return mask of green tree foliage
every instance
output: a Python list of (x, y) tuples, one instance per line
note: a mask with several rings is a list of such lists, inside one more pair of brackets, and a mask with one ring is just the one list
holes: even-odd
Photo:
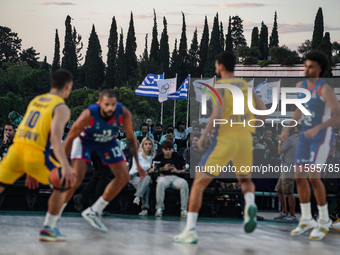
[(106, 86), (111, 87), (111, 88), (115, 87), (116, 82), (115, 79), (115, 75), (117, 63), (118, 40), (117, 26), (116, 21), (114, 16), (112, 20), (108, 42), (107, 64), (106, 75)]
[(278, 64), (290, 66), (292, 65), (301, 63), (301, 60), (297, 52), (296, 51), (292, 51), (286, 46), (284, 45), (280, 47), (272, 47), (269, 51), (270, 55), (274, 61)]
[(220, 22), (220, 50), (221, 52), (224, 51), (225, 42), (224, 37), (223, 24), (224, 23)]
[(261, 59), (262, 55), (258, 48), (258, 47), (255, 46), (250, 48), (247, 46), (242, 46), (238, 48), (236, 54), (241, 61), (244, 65), (248, 65), (257, 64), (258, 60)]
[(313, 50), (318, 50), (320, 45), (321, 45), (323, 39), (324, 25), (322, 8), (320, 7), (316, 15), (314, 23), (314, 27), (312, 39), (311, 46)]
[(32, 47), (31, 47), (27, 49), (22, 51), (20, 54), (20, 59), (21, 61), (25, 61), (29, 66), (35, 69), (39, 67), (38, 60), (39, 57), (36, 57), (41, 54), (39, 53), (37, 53), (35, 49)]
[(24, 114), (24, 110), (25, 108), (21, 97), (14, 93), (10, 92), (9, 92), (4, 96), (0, 96), (0, 110), (1, 108), (0, 115), (0, 125), (2, 126), (6, 123), (8, 119), (8, 115), (11, 111), (15, 111), (22, 115)]
[(104, 80), (104, 76), (105, 66), (102, 59), (102, 52), (98, 36), (95, 30), (95, 26), (93, 24), (91, 33), (89, 39), (84, 66), (85, 70), (85, 85), (89, 88), (97, 89), (102, 86), (102, 84)]
[(305, 42), (300, 45), (302, 46), (298, 46), (298, 50), (297, 48), (298, 53), (300, 53), (304, 58), (305, 54), (306, 54), (312, 50), (311, 43), (311, 41), (310, 40), (306, 40)]
[(233, 50), (235, 50), (236, 51), (238, 47), (247, 45), (246, 40), (243, 33), (243, 27), (242, 23), (243, 21), (238, 15), (232, 17), (231, 29), (233, 45)]
[(149, 71), (149, 63), (150, 63), (148, 55), (148, 34), (146, 34), (145, 39), (145, 48), (143, 53), (139, 62), (139, 67), (141, 75), (141, 80), (145, 78), (143, 77), (146, 77)]
[(62, 68), (67, 70), (71, 72), (74, 76), (76, 80), (77, 78), (77, 62), (76, 47), (72, 31), (71, 21), (71, 17), (68, 15), (65, 21), (65, 36), (63, 54), (64, 55), (62, 59)]
[(135, 78), (136, 74), (137, 64), (137, 60), (136, 51), (137, 47), (135, 33), (134, 27), (133, 16), (132, 11), (131, 14), (128, 32), (126, 42), (125, 55), (125, 59), (126, 73), (129, 75), (126, 77), (130, 77), (129, 80), (133, 80)]
[(217, 13), (214, 19), (213, 27), (211, 35), (211, 39), (209, 44), (208, 53), (207, 63), (206, 63), (204, 71), (204, 77), (211, 77), (215, 75), (215, 60), (214, 62), (215, 57), (219, 52), (220, 54), (220, 41), (219, 43), (220, 37), (218, 15)]
[(172, 53), (170, 65), (170, 73), (171, 77), (173, 77), (177, 74), (176, 73), (178, 74), (180, 67), (180, 61), (178, 52), (177, 47), (177, 39), (175, 39), (175, 44), (174, 49)]
[(182, 26), (182, 30), (179, 47), (178, 53), (179, 57), (179, 61), (180, 65), (178, 75), (178, 81), (182, 81), (186, 78), (188, 73), (187, 68), (188, 53), (187, 44), (186, 29), (185, 16), (183, 12), (182, 13), (182, 17), (183, 21)]
[(199, 56), (200, 60), (199, 67), (199, 75), (203, 75), (204, 71), (204, 68), (207, 62), (208, 53), (209, 43), (209, 29), (207, 20), (207, 16), (205, 16), (205, 19), (203, 31), (199, 48)]
[(278, 47), (279, 41), (278, 31), (277, 18), (277, 13), (275, 10), (274, 21), (274, 22), (271, 35), (270, 38), (270, 42), (269, 46), (270, 48), (273, 47)]
[(40, 68), (41, 70), (45, 70), (45, 71), (49, 72), (49, 64), (47, 62), (47, 58), (45, 55), (44, 59), (43, 63), (42, 63)]
[(152, 32), (152, 39), (150, 53), (150, 60), (152, 59), (156, 62), (158, 62), (158, 53), (159, 49), (158, 36), (157, 24), (155, 8), (154, 11), (154, 24)]
[(81, 51), (83, 48), (82, 36), (78, 34), (75, 27), (73, 29), (72, 37), (73, 35), (73, 40), (75, 45), (77, 61), (77, 66), (79, 66), (81, 61), (83, 60), (83, 57)]
[(71, 119), (73, 120), (77, 119), (83, 110), (89, 105), (93, 104), (97, 102), (99, 98), (98, 96), (98, 92), (93, 89), (85, 89), (81, 88), (81, 89), (72, 90), (68, 98), (65, 100), (67, 105), (70, 107), (71, 111)]
[(0, 68), (3, 68), (3, 64), (7, 62), (15, 62), (19, 60), (19, 52), (21, 49), (21, 41), (23, 41), (19, 38), (17, 33), (13, 32), (12, 31), (9, 27), (0, 26)]
[(199, 77), (199, 57), (198, 46), (197, 31), (197, 27), (194, 32), (193, 38), (191, 44), (191, 46), (189, 50), (188, 61), (188, 73), (193, 77)]
[(260, 38), (259, 45), (259, 49), (262, 55), (262, 59), (265, 60), (267, 59), (268, 53), (268, 27), (264, 24), (263, 20), (261, 24)]
[(251, 48), (255, 47), (259, 47), (259, 32), (258, 27), (254, 27), (252, 31), (251, 40)]
[[(326, 32), (321, 44), (320, 44), (319, 48), (321, 52), (322, 52), (327, 56), (330, 63), (332, 63), (332, 44), (330, 40), (330, 33), (328, 32)], [(333, 77), (331, 67), (326, 74), (325, 77)]]
[(117, 86), (119, 87), (123, 86), (126, 80), (126, 70), (125, 66), (126, 66), (124, 50), (123, 39), (123, 30), (121, 29), (118, 52), (117, 61), (117, 66), (115, 74), (116, 88)]
[(164, 27), (161, 36), (160, 42), (160, 46), (158, 58), (160, 67), (161, 67), (161, 71), (168, 73), (169, 69), (169, 53), (170, 55), (169, 47), (169, 43), (168, 41), (169, 39), (167, 31), (167, 22), (165, 17), (163, 17), (163, 25)]
[(58, 30), (56, 28), (55, 38), (54, 55), (52, 66), (52, 74), (55, 70), (60, 69), (60, 43), (58, 34)]
[(232, 33), (231, 22), (232, 24), (231, 20), (231, 16), (229, 16), (228, 29), (226, 37), (226, 51), (231, 51), (232, 53), (233, 49), (233, 40)]

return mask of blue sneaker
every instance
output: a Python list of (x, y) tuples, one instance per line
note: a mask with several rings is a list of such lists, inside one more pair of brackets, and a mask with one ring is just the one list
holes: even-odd
[(56, 227), (53, 229), (56, 231), (57, 241), (60, 242), (65, 242), (67, 240), (65, 235), (64, 235), (61, 233), (60, 232), (58, 228)]
[(48, 227), (45, 227), (40, 230), (39, 240), (41, 241), (52, 242), (61, 242), (66, 241), (66, 236), (60, 233), (59, 229), (56, 227), (53, 229), (52, 229)]

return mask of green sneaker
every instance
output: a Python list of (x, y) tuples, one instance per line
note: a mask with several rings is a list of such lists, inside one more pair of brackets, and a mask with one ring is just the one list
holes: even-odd
[(188, 232), (187, 232), (185, 228), (182, 233), (178, 235), (173, 238), (173, 242), (178, 243), (186, 243), (188, 244), (193, 243), (197, 243), (198, 239), (196, 230), (192, 230)]
[(245, 208), (244, 215), (244, 229), (246, 233), (250, 233), (254, 231), (257, 225), (257, 205), (255, 204), (251, 204)]

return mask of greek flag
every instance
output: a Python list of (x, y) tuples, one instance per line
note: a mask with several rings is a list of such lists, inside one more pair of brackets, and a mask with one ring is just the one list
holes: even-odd
[(178, 90), (175, 92), (168, 95), (168, 99), (176, 100), (183, 99), (187, 99), (188, 91), (189, 77), (187, 77), (182, 83)]
[(159, 93), (159, 89), (158, 89), (156, 81), (163, 79), (163, 74), (148, 74), (140, 86), (135, 90), (135, 94), (138, 95), (143, 96), (154, 97), (158, 97)]
[(264, 104), (271, 104), (273, 101), (273, 87), (277, 88), (277, 98), (279, 98), (280, 82), (281, 80), (274, 82), (267, 82), (267, 80), (265, 81), (260, 83), (255, 87), (255, 91), (257, 95), (261, 98)]

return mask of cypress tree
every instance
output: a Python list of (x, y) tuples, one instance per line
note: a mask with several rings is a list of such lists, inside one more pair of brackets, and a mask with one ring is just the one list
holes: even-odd
[(209, 44), (207, 62), (205, 66), (204, 72), (204, 76), (207, 77), (211, 77), (215, 75), (215, 60), (214, 62), (215, 57), (219, 52), (220, 54), (220, 35), (219, 28), (218, 13), (214, 18), (213, 28), (211, 34), (211, 39)]
[(42, 70), (44, 70), (48, 72), (49, 70), (49, 66), (47, 62), (47, 58), (45, 55), (44, 60), (40, 68)]
[(221, 20), (220, 25), (220, 51), (224, 51), (225, 42), (224, 39), (224, 37), (223, 24)]
[(269, 48), (274, 47), (278, 47), (279, 45), (278, 46), (279, 40), (278, 32), (277, 17), (277, 13), (275, 10), (274, 21), (274, 22), (271, 35), (270, 37), (270, 41)]
[(158, 58), (160, 66), (161, 66), (161, 70), (166, 73), (169, 71), (169, 54), (170, 54), (169, 50), (169, 46), (168, 39), (169, 39), (167, 31), (167, 22), (165, 17), (163, 17), (163, 26), (164, 26), (161, 37), (160, 41), (159, 58)]
[(158, 36), (157, 24), (155, 8), (154, 11), (154, 24), (152, 34), (152, 39), (150, 53), (150, 60), (153, 59), (157, 64), (158, 60), (158, 53), (159, 49)]
[(191, 46), (189, 50), (188, 63), (188, 73), (191, 74), (191, 77), (198, 77), (199, 75), (199, 65), (198, 67), (199, 59), (198, 45), (197, 32), (197, 27), (194, 32), (192, 41)]
[(207, 60), (209, 43), (209, 29), (207, 20), (207, 16), (205, 16), (204, 28), (203, 31), (200, 44), (199, 51), (199, 62), (200, 60), (199, 67), (199, 75), (202, 74), (203, 76), (204, 72), (204, 68), (206, 64)]
[(95, 26), (93, 24), (91, 33), (89, 39), (88, 46), (86, 54), (84, 66), (85, 70), (85, 85), (89, 88), (97, 89), (102, 86), (102, 84), (104, 80), (104, 76), (105, 66), (102, 60), (102, 52), (98, 36), (95, 30)]
[(143, 53), (141, 57), (140, 65), (140, 69), (142, 77), (145, 77), (148, 73), (149, 58), (148, 55), (148, 34), (146, 34), (145, 39), (145, 48)]
[(76, 30), (74, 26), (73, 31), (73, 38), (75, 46), (77, 59), (77, 66), (81, 64), (80, 63), (83, 59), (83, 57), (81, 53), (81, 51), (83, 48), (82, 36), (76, 33), (78, 32)]
[(182, 20), (183, 18), (182, 30), (179, 47), (178, 53), (179, 57), (180, 65), (179, 73), (178, 77), (180, 81), (183, 81), (187, 76), (187, 57), (188, 59), (187, 53), (187, 45), (186, 28), (185, 17), (183, 11), (182, 13)]
[(233, 16), (232, 18), (232, 22), (231, 24), (232, 28), (231, 28), (233, 44), (233, 50), (235, 50), (236, 51), (238, 47), (243, 46), (247, 46), (245, 37), (244, 39), (243, 30), (243, 26), (242, 24), (243, 20), (238, 16)]
[(117, 25), (116, 22), (115, 17), (113, 17), (112, 20), (110, 31), (110, 35), (108, 41), (107, 65), (106, 74), (106, 86), (107, 86), (111, 88), (115, 87), (115, 74), (117, 61), (118, 41)]
[(266, 60), (268, 55), (268, 28), (264, 23), (262, 20), (261, 27), (260, 36), (259, 49), (262, 55), (262, 59)]
[(232, 24), (231, 20), (231, 16), (229, 16), (228, 31), (226, 37), (226, 50), (229, 51), (233, 51), (233, 42), (232, 35), (231, 22)]
[(75, 43), (73, 39), (72, 29), (71, 22), (71, 17), (68, 15), (65, 21), (65, 36), (63, 54), (64, 55), (62, 59), (62, 67), (63, 69), (67, 69), (69, 71), (74, 75), (75, 79), (77, 78), (77, 62), (76, 47)]
[(180, 59), (179, 54), (177, 48), (177, 39), (176, 37), (175, 42), (174, 49), (172, 53), (170, 65), (170, 71), (171, 77), (173, 77), (177, 74), (176, 73), (178, 74), (180, 69)]
[(134, 27), (133, 16), (132, 11), (129, 26), (126, 42), (125, 51), (125, 53), (126, 73), (133, 77), (136, 71), (137, 67), (137, 60), (136, 51), (137, 47), (135, 33)]
[[(323, 38), (322, 42), (319, 47), (320, 51), (322, 52), (328, 57), (329, 63), (332, 63), (332, 44), (330, 40), (330, 33), (328, 32), (326, 32), (324, 37)], [(325, 77), (332, 77), (332, 69), (330, 68), (326, 74)]]
[(320, 7), (316, 15), (314, 23), (314, 27), (312, 39), (312, 50), (317, 50), (322, 42), (323, 38), (324, 27), (323, 16), (322, 8)]
[(123, 86), (126, 80), (126, 66), (124, 50), (123, 39), (123, 30), (121, 29), (118, 52), (117, 61), (117, 65), (116, 69), (115, 76), (116, 87), (120, 87)]
[(60, 68), (60, 43), (58, 34), (58, 30), (56, 28), (55, 41), (54, 52), (54, 56), (52, 66), (52, 73), (56, 70)]
[(255, 47), (259, 47), (259, 32), (258, 27), (254, 27), (252, 31), (251, 44), (251, 48)]

